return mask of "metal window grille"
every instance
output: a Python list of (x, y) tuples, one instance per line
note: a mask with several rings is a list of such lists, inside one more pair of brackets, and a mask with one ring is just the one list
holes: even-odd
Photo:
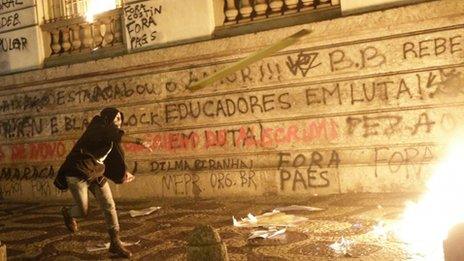
[(87, 4), (88, 0), (64, 0), (65, 2), (65, 16), (68, 17), (73, 17), (80, 16), (84, 15), (87, 9)]
[[(75, 17), (84, 16), (91, 0), (48, 0), (48, 13), (46, 16), (49, 20), (53, 20), (63, 18), (70, 18)], [(122, 0), (114, 0), (116, 3), (116, 8), (122, 7)], [(93, 0), (98, 1), (99, 0)]]

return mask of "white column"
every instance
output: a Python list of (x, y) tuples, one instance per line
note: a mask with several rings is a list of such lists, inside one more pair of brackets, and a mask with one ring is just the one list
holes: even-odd
[(287, 7), (287, 10), (284, 12), (287, 14), (292, 13), (296, 13), (297, 11), (298, 0), (285, 0), (285, 3)]
[(250, 0), (241, 0), (240, 15), (241, 13), (242, 17), (240, 21), (248, 21), (251, 19), (250, 16), (253, 10), (253, 9), (250, 4)]
[(283, 0), (270, 0), (269, 5), (272, 11), (271, 17), (272, 16), (276, 16), (281, 14), (281, 12), (283, 5)]
[(301, 9), (304, 10), (308, 10), (316, 8), (314, 6), (314, 0), (302, 0), (302, 5), (303, 5)]
[(72, 51), (76, 51), (80, 50), (80, 49), (82, 42), (80, 38), (80, 27), (78, 24), (74, 24), (76, 25), (71, 26), (72, 36), (72, 43), (71, 41), (72, 47)]
[(253, 19), (258, 19), (265, 18), (266, 12), (268, 8), (268, 6), (266, 2), (266, 0), (255, 0), (255, 2), (254, 9), (256, 13), (256, 17)]
[(226, 8), (227, 8), (225, 12), (226, 20), (225, 24), (235, 23), (235, 20), (238, 14), (238, 11), (235, 5), (234, 0), (227, 0), (226, 3)]

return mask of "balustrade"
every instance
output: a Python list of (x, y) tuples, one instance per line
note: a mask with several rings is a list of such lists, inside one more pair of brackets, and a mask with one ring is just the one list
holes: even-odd
[(122, 44), (122, 34), (121, 21), (122, 11), (119, 7), (119, 9), (112, 10), (96, 16), (93, 22), (91, 23), (86, 22), (84, 17), (80, 17), (50, 21), (42, 26), (44, 32), (50, 34), (51, 38), (51, 56), (56, 56), (64, 54), (70, 54), (88, 51)]
[(224, 23), (225, 25), (249, 22), (250, 21), (279, 16), (301, 12), (305, 12), (309, 10), (327, 7), (340, 5), (340, 0), (225, 0), (225, 19)]
[[(82, 52), (119, 45), (123, 47), (122, 16), (121, 0), (115, 0), (118, 4), (119, 8), (100, 14), (95, 17), (93, 22), (86, 22), (81, 10), (85, 9), (84, 5), (88, 0), (48, 0), (50, 3), (48, 7), (50, 16), (47, 21), (43, 26), (43, 31), (49, 34), (51, 39), (50, 48), (51, 57)], [(281, 17), (298, 13), (306, 15), (313, 10), (333, 6), (340, 6), (340, 0), (224, 0), (224, 5), (225, 25), (251, 22), (257, 20), (275, 17)], [(78, 15), (72, 15), (74, 11), (78, 12)]]

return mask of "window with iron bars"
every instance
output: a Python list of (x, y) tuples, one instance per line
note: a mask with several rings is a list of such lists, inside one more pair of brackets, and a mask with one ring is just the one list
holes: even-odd
[(83, 16), (87, 10), (87, 8), (89, 0), (65, 0), (65, 15), (66, 17), (70, 17)]
[[(99, 0), (48, 0), (48, 20), (54, 20), (71, 18), (84, 16), (87, 11), (91, 1), (94, 1), (95, 5), (99, 3)], [(122, 0), (114, 0), (117, 8), (122, 7)]]

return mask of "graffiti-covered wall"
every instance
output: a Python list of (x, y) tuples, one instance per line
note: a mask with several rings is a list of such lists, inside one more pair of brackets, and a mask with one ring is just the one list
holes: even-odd
[[(211, 197), (268, 195), (308, 196), (334, 193), (363, 192), (416, 191), (422, 189), (449, 136), (464, 122), (463, 97), (458, 88), (462, 78), (464, 5), (458, 1), (440, 1), (310, 24), (144, 52), (81, 64), (53, 68), (1, 77), (0, 98), (0, 195), (6, 199), (41, 200), (68, 197), (55, 189), (51, 183), (60, 164), (93, 116), (106, 106), (116, 106), (125, 113), (124, 128), (128, 134), (151, 141), (153, 153), (137, 145), (125, 145), (129, 169), (138, 176), (133, 183), (113, 188), (116, 196), (124, 198), (157, 197)], [(303, 28), (315, 30), (312, 34), (299, 43), (251, 65), (197, 92), (190, 92), (187, 88), (193, 83), (271, 43)]]

